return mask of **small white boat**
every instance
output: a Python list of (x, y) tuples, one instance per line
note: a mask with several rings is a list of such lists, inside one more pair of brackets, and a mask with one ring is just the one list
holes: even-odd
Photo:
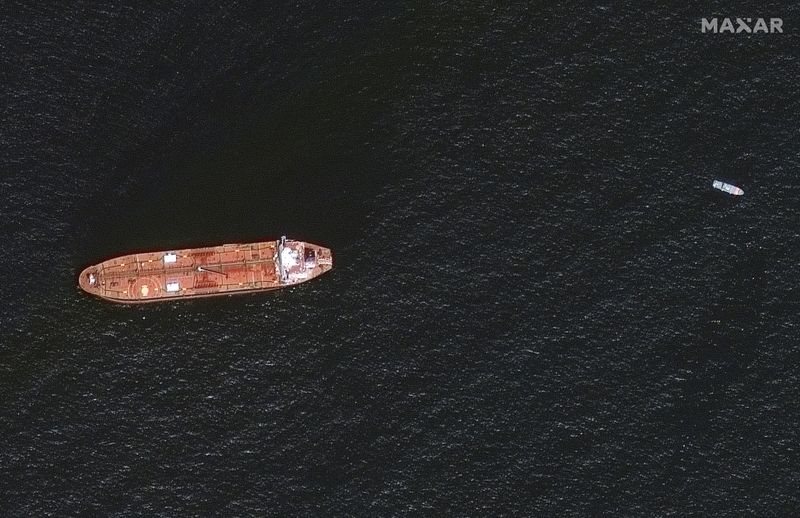
[(740, 188), (731, 184), (725, 183), (718, 180), (714, 180), (712, 184), (713, 187), (724, 192), (734, 195), (739, 196), (744, 194), (744, 191)]

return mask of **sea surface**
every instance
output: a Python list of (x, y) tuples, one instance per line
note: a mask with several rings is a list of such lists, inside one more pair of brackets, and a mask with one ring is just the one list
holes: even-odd
[[(800, 7), (779, 2), (697, 2), (688, 7), (655, 7), (632, 1), (591, 4), (456, 2), (286, 2), (130, 2), (6, 3), (0, 23), (0, 516), (793, 516), (800, 510), (800, 217)], [(130, 307), (115, 305), (79, 292), (76, 278), (83, 267), (128, 252), (272, 239), (284, 234), (333, 248), (336, 268), (315, 281), (281, 292)], [(782, 17), (784, 34), (702, 34), (700, 19), (712, 17)], [(746, 190), (740, 199), (711, 191), (712, 178), (726, 178)]]

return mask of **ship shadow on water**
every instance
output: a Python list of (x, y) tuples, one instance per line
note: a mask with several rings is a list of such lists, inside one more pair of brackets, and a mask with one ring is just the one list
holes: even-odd
[(271, 239), (284, 235), (333, 247), (346, 240), (354, 222), (363, 221), (366, 200), (377, 186), (366, 165), (348, 149), (322, 135), (302, 135), (303, 128), (289, 124), (289, 128), (269, 128), (264, 124), (238, 140), (228, 139), (213, 150), (201, 150), (184, 160), (176, 160), (171, 169), (158, 171), (159, 178), (138, 185), (105, 207), (91, 237), (97, 249), (107, 249), (107, 254)]
[(83, 264), (129, 252), (265, 240), (283, 235), (327, 246), (336, 252), (363, 236), (376, 194), (390, 177), (384, 156), (389, 136), (385, 99), (364, 94), (366, 88), (381, 92), (382, 84), (352, 66), (346, 72), (308, 84), (298, 84), (294, 90), (265, 85), (249, 85), (249, 89), (221, 85), (218, 90), (201, 92), (183, 116), (186, 120), (165, 120), (162, 127), (140, 129), (154, 132), (109, 165), (112, 169), (84, 208), (85, 219), (76, 223), (82, 230), (80, 243), (76, 243), (76, 262)]

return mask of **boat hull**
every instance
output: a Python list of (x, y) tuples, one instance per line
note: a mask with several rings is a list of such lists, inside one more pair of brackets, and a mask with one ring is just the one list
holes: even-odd
[(712, 183), (712, 187), (719, 190), (735, 196), (740, 196), (744, 194), (744, 191), (740, 188), (734, 185), (723, 182), (715, 179)]
[(227, 244), (217, 246), (131, 254), (110, 259), (84, 269), (79, 276), (79, 287), (88, 293), (116, 303), (144, 303), (268, 291), (289, 287), (312, 279), (330, 270), (333, 264), (331, 251), (327, 248), (309, 243), (283, 239), (252, 243)]

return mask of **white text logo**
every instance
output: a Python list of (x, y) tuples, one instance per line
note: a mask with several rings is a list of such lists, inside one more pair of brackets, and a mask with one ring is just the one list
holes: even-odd
[(766, 19), (762, 18), (726, 18), (721, 19), (717, 18), (702, 18), (701, 25), (701, 31), (704, 33), (710, 32), (715, 33), (744, 33), (748, 34), (767, 33), (783, 33), (783, 20), (780, 18), (769, 18), (769, 25)]

